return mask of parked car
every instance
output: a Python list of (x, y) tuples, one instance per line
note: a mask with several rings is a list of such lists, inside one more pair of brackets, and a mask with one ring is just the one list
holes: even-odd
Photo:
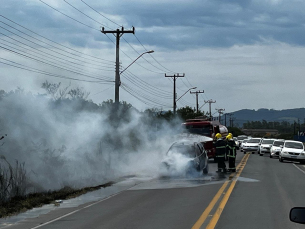
[(235, 142), (237, 149), (239, 149), (240, 148), (239, 143), (237, 137), (233, 137), (233, 139)]
[(304, 146), (302, 142), (298, 141), (291, 141), (286, 140), (284, 143), (283, 147), (279, 155), (279, 161), (282, 162), (285, 160), (292, 161), (296, 161), (302, 163), (302, 164), (305, 163), (305, 157)]
[(281, 140), (277, 139), (279, 140), (275, 140), (270, 150), (270, 158), (274, 157), (275, 156), (279, 156), (280, 153), (284, 144), (285, 140)]
[[(195, 168), (197, 171), (201, 171), (204, 173), (202, 174), (207, 174), (209, 169), (208, 164), (208, 157), (207, 153), (199, 139), (199, 137), (197, 142), (196, 140), (195, 142), (193, 138), (191, 139), (182, 139), (177, 141), (172, 144), (167, 153), (165, 158), (162, 163), (168, 170), (176, 170), (177, 168), (177, 164), (181, 163), (181, 157), (187, 159), (186, 172)], [(177, 159), (178, 157), (180, 161), (175, 160)]]
[(245, 144), (246, 143), (251, 139), (244, 139), (241, 144), (240, 147), (241, 152), (243, 152), (243, 148)]
[(262, 155), (263, 157), (264, 153), (270, 153), (270, 150), (272, 146), (274, 141), (276, 140), (274, 139), (262, 139), (259, 149), (259, 153), (261, 157)]
[(259, 146), (261, 142), (262, 138), (252, 138), (250, 139), (244, 144), (243, 149), (244, 154), (248, 152), (252, 152), (252, 154), (256, 152), (259, 152)]
[(244, 135), (240, 135), (237, 137), (238, 143), (239, 144), (236, 144), (239, 148), (243, 140), (248, 138), (248, 136)]

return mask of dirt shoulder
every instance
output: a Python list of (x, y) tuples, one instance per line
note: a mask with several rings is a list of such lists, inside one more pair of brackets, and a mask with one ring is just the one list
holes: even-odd
[(114, 184), (114, 182), (109, 182), (104, 184), (96, 186), (79, 189), (73, 189), (69, 187), (65, 187), (57, 191), (51, 191), (40, 193), (35, 193), (29, 194), (23, 197), (16, 197), (12, 198), (9, 202), (3, 203), (0, 207), (0, 218), (2, 218), (24, 212), (31, 209), (36, 207), (40, 207), (46, 204), (50, 204), (54, 203), (56, 206), (56, 200), (64, 200), (74, 198), (87, 193), (88, 192), (95, 191), (99, 189), (108, 187)]

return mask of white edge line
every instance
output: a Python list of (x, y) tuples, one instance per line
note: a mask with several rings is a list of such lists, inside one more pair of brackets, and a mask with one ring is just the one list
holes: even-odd
[(304, 171), (294, 164), (293, 164), (296, 168), (304, 174), (305, 174), (305, 171)]
[(93, 203), (84, 207), (71, 212), (59, 217), (47, 222), (41, 224), (37, 226), (30, 228), (32, 229), (36, 229), (42, 227), (51, 223), (59, 220), (75, 213), (84, 209), (88, 208), (97, 204), (113, 197), (120, 194), (121, 193), (127, 190), (129, 189), (127, 189), (125, 190), (123, 190), (117, 193), (107, 197), (103, 199)]

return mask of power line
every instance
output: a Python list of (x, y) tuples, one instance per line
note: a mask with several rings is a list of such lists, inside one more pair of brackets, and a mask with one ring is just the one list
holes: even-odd
[[(141, 58), (144, 59), (147, 63), (151, 65), (157, 69), (163, 71), (161, 72), (156, 72), (154, 73), (160, 74), (164, 74), (164, 71), (151, 63), (144, 57)], [(141, 54), (127, 41), (124, 37), (123, 39), (135, 52), (139, 55)]]
[(125, 70), (125, 73), (129, 73), (131, 77), (132, 76), (143, 85), (145, 85), (153, 90), (154, 90), (159, 94), (161, 94), (165, 96), (169, 97), (173, 94), (170, 92), (168, 92), (160, 89), (149, 84), (145, 81), (141, 79), (141, 78), (137, 76), (133, 73), (127, 70), (126, 72)]
[[(66, 66), (63, 67), (62, 65), (49, 60), (45, 60), (47, 59), (41, 57), (37, 57), (37, 56), (32, 54), (32, 56), (28, 57), (29, 56), (22, 56), (28, 59), (32, 59), (30, 57), (35, 56), (33, 57), (39, 58), (39, 60), (44, 60), (48, 62), (45, 62), (45, 63), (54, 67), (61, 67), (62, 69), (70, 71), (75, 72), (75, 69), (70, 70), (72, 69), (66, 67)], [(98, 79), (105, 80), (109, 80), (107, 79), (111, 80), (111, 78), (105, 78), (107, 77), (101, 78), (97, 76), (94, 76), (90, 75), (90, 76)], [(1, 41), (0, 44), (5, 45), (11, 48), (14, 48), (14, 49), (28, 54), (26, 51), (22, 51), (13, 47), (10, 46), (2, 43)], [(83, 69), (80, 69), (76, 68), (76, 70), (83, 72), (82, 70)], [(19, 55), (19, 53), (17, 52), (13, 54)], [(48, 63), (52, 63), (56, 65), (55, 66), (50, 64)], [(6, 50), (12, 52), (14, 50)], [(88, 74), (85, 74), (83, 73), (84, 75), (89, 76)], [(36, 59), (34, 58), (35, 61), (39, 61)], [(2, 40), (1, 37), (0, 40)], [(58, 66), (56, 66), (57, 64)]]
[(113, 85), (107, 88), (92, 95), (93, 96), (94, 96), (101, 93), (106, 91), (115, 86)]
[[(8, 41), (1, 38), (0, 39), (1, 40), (5, 42), (21, 48), (27, 50), (27, 51), (22, 50), (16, 48), (6, 44), (4, 44), (0, 42), (0, 44), (5, 45), (9, 47), (19, 51), (22, 52), (29, 54), (28, 51), (35, 53), (41, 56), (39, 56), (39, 57), (35, 55), (31, 54), (32, 56), (46, 60), (45, 58), (42, 58), (40, 53), (39, 52), (45, 53), (44, 51), (38, 50), (40, 52), (34, 51), (38, 49), (35, 49), (31, 47), (33, 50), (26, 48), (20, 45), (16, 44), (13, 43)], [(66, 69), (66, 66), (70, 66), (70, 67), (72, 66), (68, 63), (60, 61), (55, 58), (51, 57), (48, 56), (48, 58), (56, 61), (60, 63), (65, 65), (65, 67)], [(72, 68), (76, 68), (77, 70), (81, 71), (83, 70), (77, 67), (73, 66), (72, 67)], [(83, 65), (79, 65), (81, 64), (77, 63), (72, 62), (72, 63), (78, 65), (76, 66), (81, 66), (86, 67)], [(59, 64), (54, 62), (52, 62), (54, 61), (47, 60), (48, 61), (55, 64)], [(111, 71), (109, 70), (104, 70), (107, 71)], [(25, 43), (20, 42), (23, 44)], [(45, 54), (49, 55), (48, 53)], [(109, 79), (111, 79), (110, 76)], [(43, 54), (42, 56), (44, 57)], [(30, 47), (29, 45), (28, 47)], [(52, 54), (51, 56), (53, 56)], [(66, 61), (65, 59), (64, 61)], [(105, 80), (105, 77), (104, 78)]]
[(38, 0), (41, 2), (54, 10), (63, 15), (71, 19), (72, 20), (73, 20), (91, 29), (99, 31), (99, 30), (86, 24), (81, 22), (76, 19), (75, 19), (64, 13), (53, 7), (41, 0)]
[(115, 24), (119, 26), (119, 27), (123, 27), (122, 26), (115, 22), (110, 19), (99, 12), (92, 7), (82, 0), (81, 0), (82, 2), (94, 11), (103, 17)]
[[(66, 69), (49, 63), (43, 61), (29, 56), (15, 51), (4, 47), (2, 46), (0, 46), (0, 48), (4, 49), (5, 50), (20, 56), (30, 59), (34, 60), (41, 63), (55, 67), (61, 69), (77, 74), (85, 76), (91, 78), (102, 80), (106, 81), (106, 80), (100, 78), (94, 77), (84, 74), (71, 70)], [(109, 82), (114, 82), (112, 81), (107, 81)]]
[(141, 101), (147, 105), (154, 105), (156, 104), (160, 106), (167, 107), (171, 107), (165, 104), (163, 104), (157, 101), (146, 96), (143, 96), (143, 94), (138, 92), (137, 92), (129, 86), (124, 83), (122, 85), (122, 89), (123, 89), (133, 96)]
[(135, 94), (128, 89), (123, 86), (122, 85), (122, 89), (132, 96), (140, 101), (145, 104), (151, 106), (155, 106), (155, 104), (147, 102), (148, 101), (145, 101)]
[[(157, 72), (149, 69), (136, 62), (134, 63), (146, 70), (157, 74), (160, 74), (160, 72)], [(121, 52), (131, 60), (133, 60), (130, 56), (121, 49), (120, 50)]]
[[(112, 61), (101, 58), (89, 55), (90, 54), (86, 54), (79, 51), (66, 46), (52, 40), (48, 39), (48, 38), (37, 33), (32, 30), (29, 29), (23, 26), (8, 18), (2, 15), (0, 15), (3, 19), (4, 18), (12, 23), (13, 23), (32, 33), (49, 41), (60, 46), (73, 51), (80, 54), (96, 59), (112, 63), (115, 63)], [(89, 61), (95, 61), (88, 58), (82, 57), (80, 58), (91, 60)], [(68, 53), (75, 55), (75, 54), (68, 52), (62, 49), (59, 50), (61, 50)]]
[(162, 103), (158, 100), (150, 95), (144, 94), (144, 92), (141, 92), (133, 87), (125, 83), (124, 82), (124, 86), (128, 88), (139, 95), (143, 97), (141, 98), (143, 98), (147, 100), (155, 103), (161, 105), (167, 106), (166, 104)]
[[(109, 84), (109, 82), (93, 81), (77, 79), (75, 78), (63, 76), (51, 73), (37, 69), (29, 67), (26, 66), (13, 61), (8, 60), (4, 58), (0, 58), (1, 59), (6, 61), (9, 62), (16, 64), (16, 65), (15, 65), (7, 63), (0, 61), (0, 63), (6, 65), (21, 69), (28, 71), (33, 72), (40, 74), (46, 75), (59, 78), (68, 79), (78, 81), (94, 83), (103, 84)], [(21, 65), (19, 66), (15, 66), (18, 65)]]
[[(81, 61), (83, 63), (89, 64), (95, 66), (99, 66), (101, 65), (91, 63), (81, 60), (66, 55), (53, 50), (49, 48), (43, 46), (37, 43), (32, 41), (17, 34), (1, 26), (0, 27), (1, 28), (5, 30), (10, 33), (14, 34), (14, 35), (19, 37), (20, 38), (32, 43), (48, 50), (55, 53), (60, 55), (63, 56), (67, 57), (74, 60)], [(10, 39), (12, 39), (18, 42), (21, 42), (15, 39), (10, 37)], [(8, 37), (8, 36), (2, 33), (0, 33), (1, 34)], [(30, 46), (31, 48), (36, 49), (34, 48)], [(70, 62), (72, 61), (67, 61)], [(50, 53), (49, 55), (51, 55)], [(58, 56), (57, 58), (59, 58)]]
[[(172, 72), (170, 73), (175, 73), (175, 72), (170, 70), (164, 66), (158, 61), (157, 61), (153, 55), (150, 55), (156, 62), (157, 63), (167, 71)], [(143, 48), (147, 51), (146, 47), (145, 47), (136, 35), (134, 33), (134, 35)]]
[(111, 29), (113, 29), (97, 21), (91, 17), (84, 13), (80, 10), (65, 0), (62, 0), (65, 2), (70, 6), (79, 12), (92, 20), (97, 23), (107, 28)]
[(171, 99), (171, 96), (165, 96), (161, 94), (157, 91), (153, 89), (152, 89), (146, 85), (145, 84), (141, 84), (138, 80), (133, 78), (132, 75), (128, 74), (123, 73), (125, 74), (122, 75), (126, 77), (125, 78), (136, 86), (140, 88), (142, 90), (144, 90), (161, 98), (167, 99)]
[[(81, 0), (81, 1), (93, 10), (102, 16), (119, 26), (121, 27), (123, 26), (121, 26), (108, 18), (101, 14), (92, 7), (88, 5), (88, 4)], [(75, 7), (73, 6), (69, 3), (68, 4), (80, 12), (94, 21), (98, 23), (99, 23), (99, 22), (87, 15), (82, 12)], [(140, 55), (140, 53), (127, 41), (124, 37), (123, 39), (134, 51)], [(151, 63), (144, 57), (143, 58), (147, 63), (151, 64), (151, 65), (159, 70), (164, 71)], [(147, 51), (145, 47), (143, 45), (136, 36), (137, 39), (144, 48)], [(162, 73), (164, 72), (160, 73), (158, 74), (164, 74)], [(65, 1), (67, 4), (66, 0), (62, 0)], [(137, 63), (137, 64), (141, 66), (141, 65)], [(154, 58), (153, 55), (152, 57)]]
[[(62, 0), (64, 1), (69, 5), (79, 12), (81, 13), (95, 22), (101, 25), (104, 25), (102, 24), (96, 20), (84, 13), (80, 10), (78, 9), (70, 3), (69, 4), (66, 0)], [(102, 14), (100, 13), (88, 4), (82, 0), (81, 0), (82, 2), (94, 11), (108, 20), (117, 25), (121, 27), (123, 27), (122, 26), (113, 21)], [(150, 55), (157, 63), (165, 69), (171, 72), (173, 72), (165, 67), (159, 62), (151, 55)], [(146, 62), (150, 64), (159, 70), (164, 71), (151, 63), (144, 57), (143, 58)], [(139, 54), (139, 52), (124, 38), (123, 38), (130, 46), (131, 48)], [(146, 51), (148, 51), (147, 50), (142, 43), (138, 38), (139, 37), (135, 36), (138, 41)], [(164, 72), (160, 73), (158, 74), (164, 74), (162, 73)], [(105, 27), (107, 27), (106, 25)], [(138, 65), (140, 65), (139, 63)]]

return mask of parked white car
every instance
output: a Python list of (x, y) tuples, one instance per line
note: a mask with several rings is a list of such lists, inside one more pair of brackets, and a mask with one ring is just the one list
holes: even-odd
[(260, 156), (263, 156), (265, 152), (266, 153), (270, 153), (270, 150), (272, 146), (274, 141), (276, 140), (274, 139), (262, 139), (260, 146), (259, 152)]
[(286, 140), (282, 149), (282, 150), (279, 155), (279, 161), (282, 162), (285, 160), (301, 162), (302, 164), (305, 163), (305, 157), (304, 146), (302, 142), (298, 141), (291, 141)]
[(262, 138), (252, 138), (248, 140), (247, 143), (244, 144), (243, 148), (244, 154), (247, 152), (252, 152), (252, 154), (256, 152), (259, 152), (259, 146), (261, 142)]
[(280, 153), (284, 145), (285, 140), (275, 140), (270, 150), (270, 158), (274, 157), (275, 156), (279, 156)]
[(248, 136), (244, 135), (240, 135), (237, 137), (238, 145), (237, 145), (239, 148), (243, 140), (248, 138)]
[(246, 144), (249, 139), (244, 139), (241, 143), (240, 148), (241, 152), (243, 152), (243, 148), (245, 144), (245, 142)]

